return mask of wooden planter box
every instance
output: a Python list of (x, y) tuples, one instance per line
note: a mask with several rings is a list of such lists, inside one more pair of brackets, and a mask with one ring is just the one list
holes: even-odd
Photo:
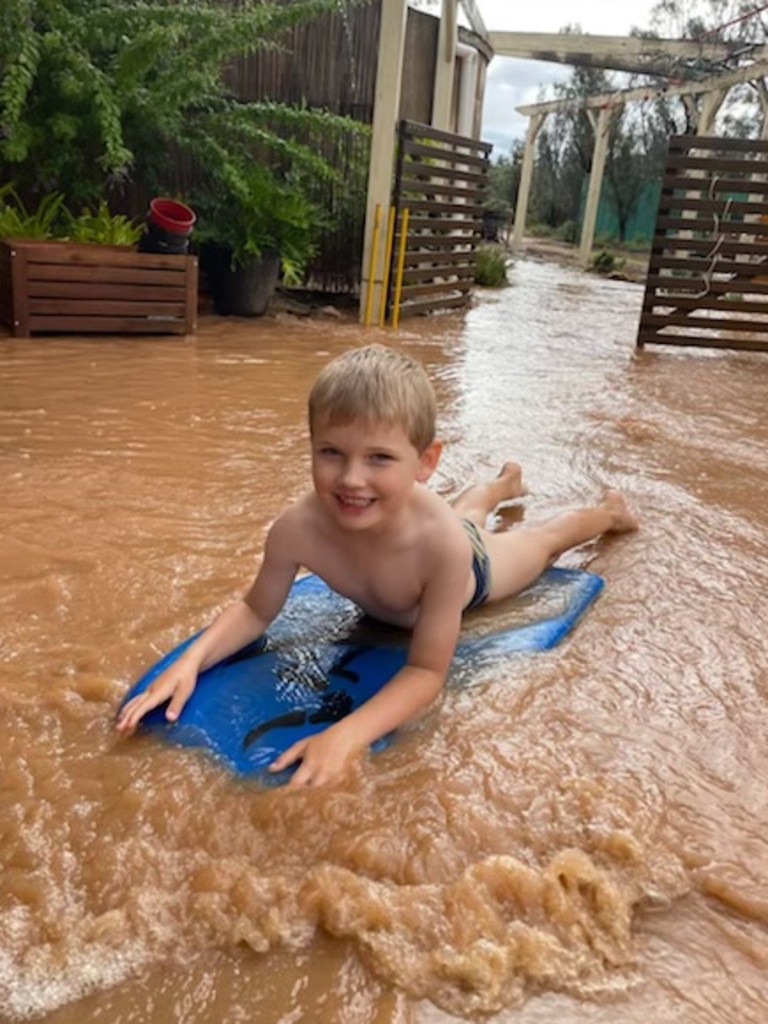
[(0, 321), (9, 326), (16, 337), (28, 337), (34, 333), (191, 334), (196, 330), (198, 278), (197, 258), (190, 256), (141, 253), (129, 247), (49, 241), (2, 239), (0, 243)]

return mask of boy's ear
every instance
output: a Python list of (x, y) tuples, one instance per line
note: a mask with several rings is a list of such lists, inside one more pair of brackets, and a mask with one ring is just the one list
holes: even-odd
[(419, 483), (424, 483), (430, 478), (437, 466), (442, 450), (442, 442), (438, 440), (433, 440), (421, 454), (419, 458), (420, 464), (417, 479)]

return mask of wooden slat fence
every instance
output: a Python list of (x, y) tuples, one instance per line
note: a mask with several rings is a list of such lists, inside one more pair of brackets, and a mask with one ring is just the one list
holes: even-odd
[(656, 223), (637, 338), (638, 347), (650, 344), (768, 351), (768, 142), (714, 137), (679, 136), (671, 138)]
[(0, 321), (10, 327), (16, 337), (26, 337), (40, 333), (192, 334), (196, 330), (198, 270), (197, 258), (192, 256), (140, 253), (129, 247), (61, 242), (0, 239)]
[[(393, 203), (397, 212), (396, 242), (393, 252), (393, 264), (397, 258), (403, 209), (410, 210), (401, 297), (400, 317), (459, 307), (467, 304), (475, 282), (476, 247), (482, 239), (483, 203), (488, 193), (491, 144), (438, 130), (408, 120), (401, 123)], [(395, 266), (390, 274), (390, 288), (395, 278)]]

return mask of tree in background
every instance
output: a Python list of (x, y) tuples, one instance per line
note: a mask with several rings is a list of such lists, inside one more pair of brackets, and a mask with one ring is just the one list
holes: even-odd
[[(643, 34), (646, 38), (679, 38), (704, 42), (737, 41), (744, 44), (743, 57), (748, 59), (750, 45), (763, 45), (766, 41), (766, 25), (764, 7), (753, 0), (660, 0), (651, 10), (651, 31)], [(754, 83), (744, 83), (731, 89), (718, 115), (717, 133), (731, 137), (755, 138), (758, 134), (761, 117), (758, 94)], [(679, 98), (660, 99), (659, 107), (664, 108), (660, 116), (679, 126), (677, 133), (694, 133), (695, 124), (690, 111)], [(734, 61), (719, 65), (711, 65), (703, 61), (682, 64), (678, 70), (678, 78), (702, 79), (737, 66)]]
[[(573, 242), (579, 217), (584, 183), (591, 169), (594, 140), (594, 132), (585, 109), (569, 109), (565, 107), (547, 118), (537, 139), (537, 156), (531, 196), (531, 219), (560, 230), (566, 240)], [(610, 76), (601, 68), (576, 68), (568, 81), (555, 85), (556, 97), (569, 104), (612, 90)], [(563, 31), (579, 32), (577, 26)]]

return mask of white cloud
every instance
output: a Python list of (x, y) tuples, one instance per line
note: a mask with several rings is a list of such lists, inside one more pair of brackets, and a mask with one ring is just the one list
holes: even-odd
[(482, 139), (494, 144), (493, 159), (509, 154), (513, 139), (524, 138), (528, 127), (528, 118), (516, 111), (515, 107), (538, 102), (542, 97), (542, 89), (545, 89), (544, 98), (551, 98), (553, 84), (570, 76), (570, 69), (563, 65), (506, 58), (495, 58), (489, 70), (483, 110)]

